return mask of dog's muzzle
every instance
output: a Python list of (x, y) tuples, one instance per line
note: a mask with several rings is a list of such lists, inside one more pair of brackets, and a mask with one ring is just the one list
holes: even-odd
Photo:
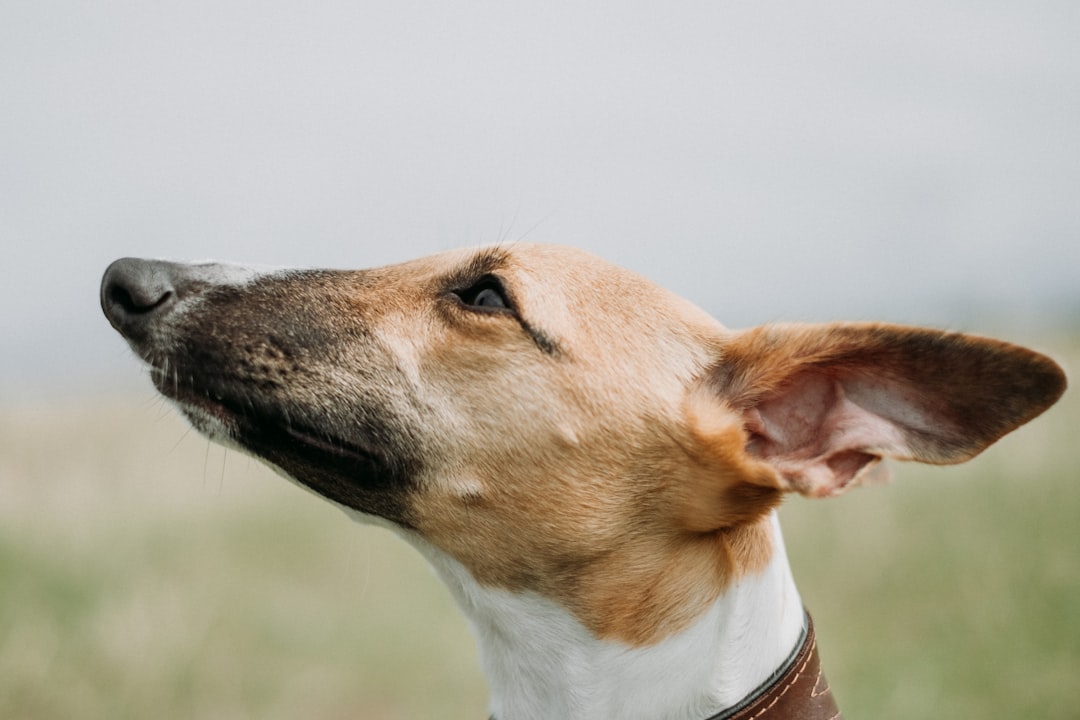
[(350, 276), (334, 271), (260, 271), (223, 264), (188, 264), (123, 257), (108, 266), (101, 283), (100, 302), (108, 321), (150, 367), (151, 380), (161, 393), (175, 402), (196, 428), (213, 439), (239, 445), (324, 496), (343, 505), (404, 523), (402, 496), (419, 463), (407, 449), (418, 445), (395, 420), (394, 406), (408, 406), (408, 398), (392, 396), (380, 388), (337, 387), (332, 379), (349, 374), (340, 358), (352, 356), (362, 369), (378, 365), (388, 374), (395, 368), (365, 333), (361, 319), (319, 313), (328, 302), (327, 287), (337, 288), (345, 296)]

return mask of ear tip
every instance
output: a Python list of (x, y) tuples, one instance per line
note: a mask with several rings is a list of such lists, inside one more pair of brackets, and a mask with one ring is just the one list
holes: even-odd
[(1047, 365), (1048, 384), (1052, 397), (1051, 402), (1056, 402), (1064, 393), (1068, 385), (1068, 378), (1063, 367), (1052, 359), (1046, 358)]
[(1065, 371), (1056, 361), (1045, 355), (1029, 349), (1010, 346), (1010, 363), (1003, 368), (998, 381), (990, 395), (997, 398), (998, 415), (993, 415), (980, 410), (981, 419), (969, 417), (968, 426), (982, 428), (979, 432), (953, 447), (951, 456), (942, 459), (946, 463), (961, 462), (977, 455), (988, 446), (1010, 432), (1040, 416), (1060, 399), (1067, 388), (1068, 382)]
[(1043, 354), (1032, 352), (1034, 358), (1030, 365), (1030, 373), (1028, 381), (1029, 395), (1033, 411), (1032, 418), (1040, 414), (1054, 404), (1061, 398), (1068, 386), (1068, 380), (1065, 369), (1053, 359)]

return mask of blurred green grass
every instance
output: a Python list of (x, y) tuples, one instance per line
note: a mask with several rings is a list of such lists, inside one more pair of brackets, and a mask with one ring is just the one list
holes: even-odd
[[(0, 717), (13, 719), (238, 718), (478, 719), (483, 717), (487, 694), (465, 623), (419, 556), (387, 532), (357, 525), (333, 508), (241, 456), (199, 439), (159, 400), (112, 398), (0, 411)], [(935, 716), (1075, 718), (1080, 698), (1080, 406), (1075, 390), (1050, 412), (965, 466), (938, 468), (894, 465), (896, 482), (827, 501), (792, 500), (782, 509), (787, 544), (799, 586), (817, 624), (826, 670), (847, 717), (885, 719)], [(1080, 345), (1058, 342), (1052, 345), (1076, 368)]]

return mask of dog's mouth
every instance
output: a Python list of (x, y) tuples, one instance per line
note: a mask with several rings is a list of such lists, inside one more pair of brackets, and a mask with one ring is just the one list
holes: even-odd
[(293, 406), (286, 411), (283, 406), (263, 393), (254, 392), (239, 380), (203, 379), (190, 375), (182, 382), (177, 373), (167, 373), (152, 364), (151, 376), (158, 391), (175, 402), (198, 430), (215, 440), (228, 440), (285, 472), (297, 481), (329, 499), (357, 510), (399, 520), (398, 504), (404, 473), (399, 462), (393, 462), (387, 450), (369, 441), (362, 428), (349, 422), (350, 436), (316, 428), (340, 425)]
[(361, 448), (355, 444), (323, 433), (316, 434), (313, 430), (293, 424), (288, 424), (280, 427), (289, 437), (315, 452), (341, 461), (358, 463), (375, 461), (377, 457), (375, 453), (369, 450)]
[(237, 383), (222, 382), (202, 383), (190, 376), (188, 382), (181, 382), (153, 367), (152, 372), (154, 384), (161, 393), (186, 409), (194, 410), (203, 418), (215, 419), (232, 439), (243, 444), (260, 445), (270, 443), (276, 448), (294, 447), (305, 454), (322, 456), (334, 463), (374, 463), (379, 461), (380, 453), (376, 450), (314, 428), (314, 423), (307, 423), (299, 413), (285, 413), (262, 397), (243, 390), (239, 391), (218, 387)]

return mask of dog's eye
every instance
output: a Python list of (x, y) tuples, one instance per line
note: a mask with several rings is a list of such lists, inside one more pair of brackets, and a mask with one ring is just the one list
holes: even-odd
[(502, 308), (506, 307), (506, 302), (500, 293), (495, 288), (485, 288), (476, 294), (471, 303), (472, 305), (480, 307)]
[(496, 277), (486, 276), (472, 286), (454, 292), (464, 305), (481, 310), (503, 310), (510, 309), (510, 303), (500, 282)]

